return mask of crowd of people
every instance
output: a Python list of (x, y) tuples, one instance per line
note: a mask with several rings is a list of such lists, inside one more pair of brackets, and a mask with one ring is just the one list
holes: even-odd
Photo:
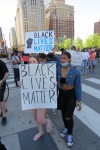
[(95, 72), (96, 60), (96, 55), (97, 57), (95, 50), (96, 49), (91, 48), (93, 49), (84, 49), (83, 52), (83, 58), (81, 68), (81, 74), (87, 74), (89, 72), (90, 73), (94, 73)]
[[(61, 133), (61, 137), (65, 137), (66, 135), (67, 141), (67, 145), (72, 147), (73, 143), (73, 128), (74, 124), (73, 115), (76, 107), (79, 112), (82, 108), (82, 99), (81, 78), (81, 74), (86, 74), (87, 68), (88, 66), (89, 72), (94, 72), (94, 71), (96, 64), (96, 52), (92, 49), (84, 49), (83, 52), (83, 58), (80, 72), (76, 66), (72, 66), (71, 61), (71, 54), (64, 49), (61, 49), (61, 55), (59, 55), (55, 53), (55, 49), (54, 48), (52, 52), (47, 54), (41, 53), (37, 55), (38, 54), (28, 54), (20, 53), (16, 50), (13, 51), (13, 53), (8, 55), (9, 62), (11, 63), (13, 68), (14, 74), (14, 78), (16, 86), (16, 87), (20, 87), (23, 85), (20, 81), (19, 64), (23, 63), (26, 64), (33, 64), (50, 63), (54, 63), (56, 64), (57, 80), (57, 94), (58, 92), (57, 99), (57, 110), (61, 110), (62, 118), (65, 127)], [(7, 77), (8, 79), (9, 72), (5, 63), (1, 60), (0, 61), (0, 106), (1, 112), (0, 117), (2, 117), (2, 121), (1, 124), (4, 125), (7, 123), (7, 116), (6, 118), (7, 108), (4, 102), (3, 103), (5, 89), (6, 81)], [(33, 138), (34, 141), (38, 141), (44, 134), (42, 127), (43, 124), (47, 125), (46, 126), (47, 132), (51, 132), (52, 127), (50, 121), (47, 117), (47, 109), (46, 109), (40, 108), (42, 109), (33, 109), (32, 112), (34, 118), (36, 122), (38, 130), (38, 132)], [(71, 49), (76, 50), (75, 46)]]

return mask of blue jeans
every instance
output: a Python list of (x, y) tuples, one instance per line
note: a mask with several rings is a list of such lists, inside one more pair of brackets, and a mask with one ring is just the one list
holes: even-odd
[(82, 60), (81, 72), (84, 73), (86, 73), (87, 66), (88, 60)]

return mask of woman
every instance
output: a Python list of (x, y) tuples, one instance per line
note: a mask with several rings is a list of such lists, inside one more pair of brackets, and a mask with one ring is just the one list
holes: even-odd
[(62, 52), (60, 59), (61, 67), (58, 68), (57, 75), (59, 88), (58, 103), (58, 109), (61, 109), (63, 122), (65, 127), (62, 133), (61, 132), (61, 137), (65, 137), (67, 133), (68, 134), (67, 139), (67, 144), (68, 146), (72, 146), (73, 144), (73, 135), (72, 137), (74, 121), (73, 120), (73, 115), (76, 105), (79, 111), (81, 110), (81, 82), (80, 73), (75, 67), (71, 65), (71, 56), (69, 52), (64, 52), (63, 54)]
[[(42, 125), (45, 124), (46, 126), (47, 132), (51, 132), (51, 127), (50, 120), (46, 118), (47, 110), (48, 109), (40, 108), (42, 109), (38, 108), (40, 109), (33, 109), (32, 112), (37, 125), (39, 133), (34, 136), (33, 139), (34, 141), (38, 141), (44, 134), (43, 130), (42, 129)], [(29, 64), (39, 64), (39, 58), (36, 56), (31, 56), (29, 59)], [(20, 86), (20, 83), (19, 84)]]

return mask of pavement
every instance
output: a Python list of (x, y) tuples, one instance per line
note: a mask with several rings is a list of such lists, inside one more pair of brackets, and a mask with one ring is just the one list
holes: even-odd
[[(6, 145), (7, 150), (46, 150), (69, 150), (69, 148), (67, 146), (65, 141), (61, 138), (60, 137), (60, 133), (52, 121), (52, 117), (55, 117), (51, 115), (51, 110), (48, 110), (48, 116), (51, 122), (52, 126), (52, 131), (50, 134), (46, 132), (46, 130), (44, 126), (43, 125), (43, 129), (45, 133), (44, 135), (39, 141), (35, 142), (33, 140), (33, 136), (38, 132), (37, 129), (35, 121), (32, 115), (32, 110), (22, 111), (21, 104), (21, 97), (20, 88), (18, 87), (13, 87), (15, 88), (10, 88), (10, 93), (9, 98), (6, 103), (8, 109), (7, 118), (7, 125), (3, 126), (0, 123), (0, 135), (2, 143)], [(62, 129), (63, 127), (62, 120), (59, 123), (62, 124)], [(56, 115), (55, 118), (57, 121)], [(0, 121), (1, 123), (1, 119), (0, 117)], [(60, 113), (59, 111), (58, 113)], [(61, 117), (60, 119), (61, 120)]]

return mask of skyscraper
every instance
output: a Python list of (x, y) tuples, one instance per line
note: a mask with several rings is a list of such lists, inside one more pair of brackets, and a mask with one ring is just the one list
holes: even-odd
[(2, 28), (0, 26), (0, 51), (2, 48)]
[(72, 6), (65, 4), (65, 0), (53, 0), (46, 6), (45, 10), (46, 20), (46, 29), (48, 30), (52, 30), (53, 28), (55, 35), (55, 37), (58, 38), (60, 37), (69, 38), (73, 40), (74, 40), (74, 6)]
[(2, 30), (0, 26), (0, 44), (2, 41)]
[(94, 24), (94, 33), (96, 33), (100, 35), (100, 21), (96, 22)]
[(18, 0), (18, 4), (16, 12), (15, 23), (16, 33), (18, 45), (18, 48), (23, 50), (24, 46), (24, 38), (25, 32), (29, 32), (43, 30), (45, 29), (45, 25), (44, 12), (44, 0)]
[(15, 29), (13, 26), (10, 30), (9, 35), (10, 47), (13, 48), (17, 48), (17, 42)]

